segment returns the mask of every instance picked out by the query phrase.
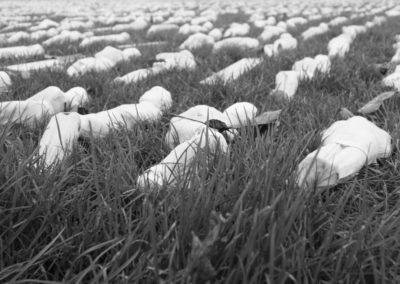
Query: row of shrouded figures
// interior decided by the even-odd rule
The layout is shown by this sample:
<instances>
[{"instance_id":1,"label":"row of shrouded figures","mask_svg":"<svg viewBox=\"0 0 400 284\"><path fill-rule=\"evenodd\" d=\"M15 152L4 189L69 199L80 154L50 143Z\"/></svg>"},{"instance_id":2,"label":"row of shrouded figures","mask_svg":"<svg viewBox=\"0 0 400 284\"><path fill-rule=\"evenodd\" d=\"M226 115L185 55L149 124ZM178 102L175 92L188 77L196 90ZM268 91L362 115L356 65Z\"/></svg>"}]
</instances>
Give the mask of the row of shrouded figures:
<instances>
[{"instance_id":1,"label":"row of shrouded figures","mask_svg":"<svg viewBox=\"0 0 400 284\"><path fill-rule=\"evenodd\" d=\"M213 52L218 53L224 50L234 49L242 51L254 50L260 47L257 39L242 37L237 37L220 40L215 44L204 34L198 33L189 37L179 48L185 51L173 53L171 52L161 53L156 56L156 60L161 60L176 61L168 66L161 66L157 64L151 68L143 70L137 70L115 80L117 81L135 83L140 78L146 77L147 72L157 74L164 70L168 70L177 67L190 70L195 65L192 52L205 47L209 47L213 46ZM141 56L140 52L137 48L131 47L119 49L109 46L97 53L92 57L81 58L67 68L67 75L72 76L83 75L89 72L102 72L111 70L118 64ZM7 70L20 73L23 77L27 78L34 72L42 69L61 70L79 55L18 64L7 66ZM343 34L332 39L328 45L329 57L343 57L349 50L351 44L357 34L364 33L369 29L362 25L353 25L351 26L343 27ZM0 58L30 58L36 56L44 56L46 51L38 44L30 46L17 46L4 48L0 48ZM264 52L269 56L277 56L282 50L291 50L297 48L297 40L288 33L281 30L276 34L281 36L272 44L264 45ZM375 22L380 25L384 20Z\"/></svg>"},{"instance_id":2,"label":"row of shrouded figures","mask_svg":"<svg viewBox=\"0 0 400 284\"><path fill-rule=\"evenodd\" d=\"M91 100L83 88L77 87L64 93L58 87L49 87L24 101L6 102L1 104L0 125L23 124L29 127L35 127L37 122L51 117L39 143L39 154L42 158L44 169L51 171L55 166L63 163L71 153L79 137L89 137L99 138L104 137L114 129L132 129L140 122L153 122L158 120L173 106L170 92L157 85L142 95L137 104L125 104L109 110L88 114L80 114L74 111ZM165 140L171 151L164 159L144 172L137 180L138 187L143 189L173 186L187 175L192 167L198 152L219 153L229 158L229 143L235 139L239 133L236 129L241 127L255 124L257 109L252 103L240 102L232 105L222 112L212 107L205 105L195 106L172 118ZM296 174L296 181L300 187L311 188L321 188L333 186L354 176L364 166L375 162L380 158L387 157L392 153L391 136L385 131L361 116L354 116L345 120L337 121L322 133L322 142L321 147L308 155L299 165ZM211 127L208 122L212 119L222 122L228 127L219 130Z\"/></svg>"},{"instance_id":3,"label":"row of shrouded figures","mask_svg":"<svg viewBox=\"0 0 400 284\"><path fill-rule=\"evenodd\" d=\"M293 71L280 71L276 77L276 90L290 98L296 93L299 82L305 79L312 79L318 71L323 74L329 73L332 58L337 56L342 57L349 51L351 44L358 34L364 33L369 29L362 25L343 26L343 33L330 41L328 45L329 55L318 55L313 58L307 57L296 62L293 66ZM178 52L164 52L157 54L152 67L139 69L114 79L114 83L136 83L152 76L173 70L181 70L190 71L195 69L197 64L194 56L188 49ZM108 46L93 56L79 59L66 70L69 76L80 76L90 72L103 72L111 70L118 64L142 56L138 48L130 47L122 50ZM262 58L244 58L200 81L201 84L213 84L219 82L226 84L236 79L262 62ZM19 72L25 77L29 77L32 72L45 68L54 69L63 69L68 60L74 58L68 57L67 58L55 59L32 62L8 66L8 70ZM234 47L241 50L254 48L250 42L244 38L230 38L220 41L222 48ZM290 43L294 38L287 34L283 34L272 46L273 50L279 45L279 50L294 48ZM5 91L12 82L6 72L0 71L0 91ZM0 55L9 52L25 53L29 51L28 47L0 48ZM383 23L380 19L377 24ZM40 50L44 55L44 49Z\"/></svg>"},{"instance_id":4,"label":"row of shrouded figures","mask_svg":"<svg viewBox=\"0 0 400 284\"><path fill-rule=\"evenodd\" d=\"M225 50L234 49L244 51L260 49L262 43L271 40L273 37L280 36L275 42L264 46L264 53L268 56L278 56L281 51L286 50L292 50L297 48L298 42L291 34L287 32L286 27L280 26L267 26L259 39L246 37L240 34L228 38L214 37L200 32L190 35L179 47L180 50L188 50L191 52L195 52L200 49L212 49L215 54ZM119 45L120 50L110 46L97 53L92 57L80 58L68 68L67 73L71 76L82 75L88 72L101 72L110 70L118 64L141 56L140 51L135 48L131 45ZM329 57L335 57L337 56L342 57L349 51L350 45L357 34L364 33L369 29L375 26L380 25L388 20L382 16L375 16L373 20L368 22L364 25L353 25L342 27L343 34L332 39L328 45ZM81 55L74 55L7 66L7 70L20 73L24 77L29 77L31 73L43 69L61 70L68 65ZM27 59L45 56L45 49L39 44L25 46L16 46L0 48L0 59ZM143 77L152 72L156 74L168 68L161 68L157 65L145 70L138 70L126 75L127 78L117 78L116 81L127 82L134 83L139 77ZM126 32L121 34L107 35L90 37L95 42L102 42L117 45L129 41L130 37ZM329 31L328 24L321 25L312 29L316 35ZM171 24L154 25L164 34L168 32ZM63 38L75 37L75 34L80 32L73 31L57 36ZM333 26L347 21L348 19L343 17L339 17ZM192 65L188 56L184 53L178 53L180 58L188 57L185 61L189 61L188 68ZM247 23L239 24L234 22L232 28L244 25L248 26ZM312 36L302 37L306 40ZM154 44L162 44L166 42L157 42Z\"/></svg>"}]
</instances>

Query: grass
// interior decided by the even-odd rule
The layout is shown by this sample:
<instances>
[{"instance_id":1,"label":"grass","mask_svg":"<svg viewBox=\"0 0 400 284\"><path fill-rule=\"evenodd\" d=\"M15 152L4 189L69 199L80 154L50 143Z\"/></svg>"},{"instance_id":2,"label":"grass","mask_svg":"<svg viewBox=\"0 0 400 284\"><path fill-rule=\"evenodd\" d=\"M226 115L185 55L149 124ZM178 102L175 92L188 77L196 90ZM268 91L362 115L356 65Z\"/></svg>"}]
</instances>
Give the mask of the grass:
<instances>
[{"instance_id":1,"label":"grass","mask_svg":"<svg viewBox=\"0 0 400 284\"><path fill-rule=\"evenodd\" d=\"M69 159L53 172L42 171L35 166L37 146L46 124L42 123L33 132L19 125L0 128L0 282L25 283L148 283L163 282L186 283L329 283L397 283L400 279L400 230L398 225L400 188L400 155L398 150L400 137L399 98L386 102L381 110L369 118L392 134L396 150L391 157L362 170L357 177L344 184L323 192L302 192L293 184L295 167L307 153L318 147L319 141L318 133L335 121L338 109L343 106L355 111L374 96L386 90L380 84L382 76L371 68L371 64L389 61L393 52L391 45L400 26L397 17L357 38L345 60L334 60L330 77L302 82L294 99L289 104L268 95L274 87L275 74L280 70L289 70L296 59L327 52L326 47L330 38L340 33L340 27L309 41L301 42L298 50L270 59L229 86L202 86L198 82L213 72L225 67L246 54L197 56L198 68L192 72L169 72L134 85L123 86L111 84L115 76L146 66L158 51L143 50L144 56L104 74L88 74L80 78L68 78L64 72L39 72L27 80L17 77L6 99L24 99L50 85L56 85L64 90L77 85L93 89L93 99L88 111L95 112L126 103L135 103L144 92L157 84L171 91L174 102L172 113L179 113L196 104L208 104L222 110L238 100L252 102L262 111L283 109L279 128L262 136L249 129L243 129L239 139L232 144L229 157L216 156L206 168L203 156L198 157L199 171L178 182L175 187L154 192L136 190L136 179L143 171L161 160L169 151L163 141L169 122L169 116L154 124L140 124L133 131L121 130L113 132L104 139L89 139L89 151L78 144ZM230 21L225 17L217 22L224 26ZM169 48L173 49L181 42L173 42Z\"/></svg>"}]
</instances>

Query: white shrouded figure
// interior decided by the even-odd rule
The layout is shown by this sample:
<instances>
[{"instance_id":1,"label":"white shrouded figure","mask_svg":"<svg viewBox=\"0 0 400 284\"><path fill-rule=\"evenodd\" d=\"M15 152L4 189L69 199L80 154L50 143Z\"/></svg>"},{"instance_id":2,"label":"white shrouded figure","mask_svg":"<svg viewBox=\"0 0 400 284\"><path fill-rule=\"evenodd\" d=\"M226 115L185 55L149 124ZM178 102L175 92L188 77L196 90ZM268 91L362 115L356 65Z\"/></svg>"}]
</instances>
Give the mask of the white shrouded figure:
<instances>
[{"instance_id":1,"label":"white shrouded figure","mask_svg":"<svg viewBox=\"0 0 400 284\"><path fill-rule=\"evenodd\" d=\"M279 96L283 95L286 98L290 100L295 94L299 85L298 72L294 71L282 71L278 72L275 78L275 84L276 86L273 92L274 92L275 95Z\"/></svg>"},{"instance_id":2,"label":"white shrouded figure","mask_svg":"<svg viewBox=\"0 0 400 284\"><path fill-rule=\"evenodd\" d=\"M80 59L70 66L67 70L68 76L75 76L82 75L89 72L101 72L108 71L115 67L117 64L142 56L139 50L135 48L128 48L122 51L113 47L107 46L102 50L94 55L94 57L89 57Z\"/></svg>"},{"instance_id":3,"label":"white shrouded figure","mask_svg":"<svg viewBox=\"0 0 400 284\"><path fill-rule=\"evenodd\" d=\"M285 30L285 32L288 28L288 26L286 22L282 21L281 21L279 22L278 22L276 26Z\"/></svg>"},{"instance_id":4,"label":"white shrouded figure","mask_svg":"<svg viewBox=\"0 0 400 284\"><path fill-rule=\"evenodd\" d=\"M207 105L197 105L176 116L172 117L170 121L170 126L164 140L171 150L177 145L192 138L196 132L207 127L207 123L211 120L218 120L225 124L228 128L236 128L253 124L257 113L257 109L253 104L246 102L238 102L225 109L223 113L215 108ZM232 129L224 132L228 141L233 140L237 132Z\"/></svg>"},{"instance_id":5,"label":"white shrouded figure","mask_svg":"<svg viewBox=\"0 0 400 284\"><path fill-rule=\"evenodd\" d=\"M34 127L36 122L44 119L50 116L66 110L75 111L80 107L88 103L90 99L86 91L80 87L73 88L65 93L59 88L54 86L50 86L27 99L23 101L16 101L0 102L0 125L19 123L23 124L31 128Z\"/></svg>"},{"instance_id":6,"label":"white shrouded figure","mask_svg":"<svg viewBox=\"0 0 400 284\"><path fill-rule=\"evenodd\" d=\"M261 64L263 60L260 58L243 58L216 73L213 74L200 82L202 84L209 84L211 85L220 82L224 83L222 84L227 84L235 80L244 74L248 72L257 66Z\"/></svg>"},{"instance_id":7,"label":"white shrouded figure","mask_svg":"<svg viewBox=\"0 0 400 284\"><path fill-rule=\"evenodd\" d=\"M45 52L44 48L39 44L34 44L36 45L24 46L16 46L10 47L0 48L0 59L8 59L12 58L23 59L28 59L41 56L44 56Z\"/></svg>"},{"instance_id":8,"label":"white shrouded figure","mask_svg":"<svg viewBox=\"0 0 400 284\"><path fill-rule=\"evenodd\" d=\"M215 40L213 41L219 41L222 37L223 35L221 29L217 28L215 28L211 30L208 34L210 36Z\"/></svg>"},{"instance_id":9,"label":"white shrouded figure","mask_svg":"<svg viewBox=\"0 0 400 284\"><path fill-rule=\"evenodd\" d=\"M208 32L213 29L214 25L212 22L208 21L202 24L203 28L205 28L207 32Z\"/></svg>"},{"instance_id":10,"label":"white shrouded figure","mask_svg":"<svg viewBox=\"0 0 400 284\"><path fill-rule=\"evenodd\" d=\"M168 131L165 137L165 141L171 150L178 144L190 139L194 136L197 131L206 127L206 122L212 119L219 120L227 124L228 122L227 117L216 108L205 105L198 105L188 109L188 110L170 119L170 126Z\"/></svg>"},{"instance_id":11,"label":"white shrouded figure","mask_svg":"<svg viewBox=\"0 0 400 284\"><path fill-rule=\"evenodd\" d=\"M193 55L189 50L183 50L179 52L168 52L160 53L156 55L156 60L160 60L158 62L154 62L152 67L140 69L134 71L126 74L120 77L116 77L114 80L115 83L122 83L126 84L135 83L144 80L149 77L168 71L175 69L178 70L191 70L195 69L196 65L195 59Z\"/></svg>"},{"instance_id":12,"label":"white shrouded figure","mask_svg":"<svg viewBox=\"0 0 400 284\"><path fill-rule=\"evenodd\" d=\"M64 67L67 62L62 60L56 59L50 59L48 60L43 60L25 63L23 63L12 65L6 66L7 70L13 71L18 73L25 79L29 79L33 72L37 72L42 70L53 71L61 71Z\"/></svg>"},{"instance_id":13,"label":"white shrouded figure","mask_svg":"<svg viewBox=\"0 0 400 284\"><path fill-rule=\"evenodd\" d=\"M292 67L292 70L297 72L299 80L313 79L315 76L317 71L318 71L322 74L327 75L330 71L331 66L331 62L328 56L324 55L318 55L314 58L306 57L301 60L295 62Z\"/></svg>"},{"instance_id":14,"label":"white shrouded figure","mask_svg":"<svg viewBox=\"0 0 400 284\"><path fill-rule=\"evenodd\" d=\"M269 56L267 57L271 57L275 55L276 55L274 49L274 45L272 44L266 44L265 46L264 44L263 50L265 55Z\"/></svg>"},{"instance_id":15,"label":"white shrouded figure","mask_svg":"<svg viewBox=\"0 0 400 284\"><path fill-rule=\"evenodd\" d=\"M163 111L165 111L169 110L172 106L172 100L170 92L165 89L164 88L159 86L155 86L149 90L144 93L139 99L139 103L147 102L151 103L158 108Z\"/></svg>"},{"instance_id":16,"label":"white shrouded figure","mask_svg":"<svg viewBox=\"0 0 400 284\"><path fill-rule=\"evenodd\" d=\"M30 28L30 31L45 30L52 28L58 27L60 25L56 22L48 19L45 19L38 23L39 24Z\"/></svg>"},{"instance_id":17,"label":"white shrouded figure","mask_svg":"<svg viewBox=\"0 0 400 284\"><path fill-rule=\"evenodd\" d=\"M110 60L112 62L116 64L125 60L123 52L120 50L110 46L107 46L102 50L98 52L94 55L94 58L98 59L102 58L106 58Z\"/></svg>"},{"instance_id":18,"label":"white shrouded figure","mask_svg":"<svg viewBox=\"0 0 400 284\"><path fill-rule=\"evenodd\" d=\"M95 73L111 70L115 65L113 62L108 59L104 58L98 58L88 57L90 58L86 58L80 59L70 66L67 70L67 74L72 77L85 74L89 72L97 72Z\"/></svg>"},{"instance_id":19,"label":"white shrouded figure","mask_svg":"<svg viewBox=\"0 0 400 284\"><path fill-rule=\"evenodd\" d=\"M200 33L195 33L187 38L179 47L179 49L186 49L191 51L202 48L212 48L214 44L215 41L213 37Z\"/></svg>"},{"instance_id":20,"label":"white shrouded figure","mask_svg":"<svg viewBox=\"0 0 400 284\"><path fill-rule=\"evenodd\" d=\"M64 92L59 88L55 86L50 86L32 96L25 101L34 101L38 102L43 103L45 102L51 106L54 113L57 113L65 111L65 108L66 100Z\"/></svg>"},{"instance_id":21,"label":"white shrouded figure","mask_svg":"<svg viewBox=\"0 0 400 284\"><path fill-rule=\"evenodd\" d=\"M181 35L186 36L191 35L197 33L203 33L208 31L207 28L203 27L204 26L197 25L183 24L179 29L178 33Z\"/></svg>"},{"instance_id":22,"label":"white shrouded figure","mask_svg":"<svg viewBox=\"0 0 400 284\"><path fill-rule=\"evenodd\" d=\"M196 62L194 57L192 53L187 50L183 50L179 52L168 52L160 53L156 55L156 60L161 60L161 62L157 62L153 63L153 67L160 67L165 69L166 70L176 69L181 70L194 70L196 66Z\"/></svg>"},{"instance_id":23,"label":"white shrouded figure","mask_svg":"<svg viewBox=\"0 0 400 284\"><path fill-rule=\"evenodd\" d=\"M269 16L266 20L263 14L262 16L257 19L254 19L254 23L253 23L255 27L260 28L274 26L277 22L274 16Z\"/></svg>"},{"instance_id":24,"label":"white shrouded figure","mask_svg":"<svg viewBox=\"0 0 400 284\"><path fill-rule=\"evenodd\" d=\"M247 102L239 102L230 106L226 109L225 109L223 113L226 117L227 125L228 127L237 128L251 124L253 124L258 111L256 107L252 104Z\"/></svg>"},{"instance_id":25,"label":"white shrouded figure","mask_svg":"<svg viewBox=\"0 0 400 284\"><path fill-rule=\"evenodd\" d=\"M91 133L95 137L99 138L104 137L109 134L111 129L125 128L129 130L140 121L155 121L161 118L162 113L160 109L148 102L143 102L138 104L125 104L109 110L83 115L81 115L81 135L89 137Z\"/></svg>"},{"instance_id":26,"label":"white shrouded figure","mask_svg":"<svg viewBox=\"0 0 400 284\"><path fill-rule=\"evenodd\" d=\"M263 32L258 36L259 40L265 42L269 41L273 38L287 31L286 30L286 29L282 27L272 26L268 26L266 27L265 27Z\"/></svg>"},{"instance_id":27,"label":"white shrouded figure","mask_svg":"<svg viewBox=\"0 0 400 284\"><path fill-rule=\"evenodd\" d=\"M346 22L350 20L349 19L343 16L340 16L336 17L329 22L329 26L333 27L336 26L346 23Z\"/></svg>"},{"instance_id":28,"label":"white shrouded figure","mask_svg":"<svg viewBox=\"0 0 400 284\"><path fill-rule=\"evenodd\" d=\"M307 40L316 36L321 35L329 31L329 27L328 24L324 23L322 23L318 26L316 26L308 28L308 29L301 34L303 40Z\"/></svg>"},{"instance_id":29,"label":"white shrouded figure","mask_svg":"<svg viewBox=\"0 0 400 284\"><path fill-rule=\"evenodd\" d=\"M328 49L329 57L338 57L343 58L350 49L350 46L353 41L353 39L347 34L343 34L331 39L328 44Z\"/></svg>"},{"instance_id":30,"label":"white shrouded figure","mask_svg":"<svg viewBox=\"0 0 400 284\"><path fill-rule=\"evenodd\" d=\"M0 103L0 125L15 124L17 123L25 125L30 128L34 127L36 122L42 120L46 117L50 115L55 113L53 107L46 101L41 102L39 101L28 100L26 101L9 101Z\"/></svg>"},{"instance_id":31,"label":"white shrouded figure","mask_svg":"<svg viewBox=\"0 0 400 284\"><path fill-rule=\"evenodd\" d=\"M44 157L44 165L47 167L58 163L67 156L80 136L88 137L101 138L106 136L114 129L118 129L122 128L130 130L140 121L156 121L160 119L163 111L167 111L172 105L172 101L170 93L166 90L160 87L154 87L143 95L139 100L139 104L127 104L119 106L109 110L84 115L64 113L53 116L44 133L42 138L39 143L39 154ZM79 93L79 90L73 90L73 93Z\"/></svg>"},{"instance_id":32,"label":"white shrouded figure","mask_svg":"<svg viewBox=\"0 0 400 284\"><path fill-rule=\"evenodd\" d=\"M382 85L385 86L394 88L398 91L400 91L400 73L398 70L396 73L396 71L391 74L385 77L382 81Z\"/></svg>"},{"instance_id":33,"label":"white shrouded figure","mask_svg":"<svg viewBox=\"0 0 400 284\"><path fill-rule=\"evenodd\" d=\"M123 44L128 43L131 39L129 34L125 32L122 32L124 33L99 36L93 36L86 38L82 40L79 46L83 48L91 46L95 44L103 43L110 44Z\"/></svg>"},{"instance_id":34,"label":"white shrouded figure","mask_svg":"<svg viewBox=\"0 0 400 284\"><path fill-rule=\"evenodd\" d=\"M314 59L317 63L317 69L320 73L325 75L330 73L331 67L331 61L329 57L330 56L320 54L320 55L315 56Z\"/></svg>"},{"instance_id":35,"label":"white shrouded figure","mask_svg":"<svg viewBox=\"0 0 400 284\"><path fill-rule=\"evenodd\" d=\"M300 25L304 25L308 23L308 20L302 17L294 17L287 20L286 23L289 28L295 28Z\"/></svg>"},{"instance_id":36,"label":"white shrouded figure","mask_svg":"<svg viewBox=\"0 0 400 284\"><path fill-rule=\"evenodd\" d=\"M66 109L67 109L73 112L77 112L79 107L82 107L89 103L91 99L84 88L80 87L74 87L64 93L64 96L66 100L66 105L67 103Z\"/></svg>"},{"instance_id":37,"label":"white shrouded figure","mask_svg":"<svg viewBox=\"0 0 400 284\"><path fill-rule=\"evenodd\" d=\"M150 68L144 68L136 70L132 72L128 73L123 76L119 76L114 79L115 84L116 83L121 83L125 84L136 83L146 79L147 78L161 73L163 70L162 68L154 67Z\"/></svg>"},{"instance_id":38,"label":"white shrouded figure","mask_svg":"<svg viewBox=\"0 0 400 284\"><path fill-rule=\"evenodd\" d=\"M141 57L141 52L135 47L129 47L122 50L124 59L123 60L123 61L130 60L136 58Z\"/></svg>"},{"instance_id":39,"label":"white shrouded figure","mask_svg":"<svg viewBox=\"0 0 400 284\"><path fill-rule=\"evenodd\" d=\"M69 113L61 113L57 114L51 118L49 123L39 143L39 155L45 155L44 163L47 166L53 165L54 161L61 160L71 152L75 144L79 137L81 130L81 116L77 113L71 112Z\"/></svg>"},{"instance_id":40,"label":"white shrouded figure","mask_svg":"<svg viewBox=\"0 0 400 284\"><path fill-rule=\"evenodd\" d=\"M348 35L354 40L358 34L366 33L368 31L367 27L366 27L362 25L352 25L348 26L342 27L342 30L343 34L347 34Z\"/></svg>"},{"instance_id":41,"label":"white shrouded figure","mask_svg":"<svg viewBox=\"0 0 400 284\"><path fill-rule=\"evenodd\" d=\"M396 43L396 48L397 48L396 51L395 55L391 58L391 62L399 63L400 61L400 46L397 46L398 45L400 44L398 43Z\"/></svg>"},{"instance_id":42,"label":"white shrouded figure","mask_svg":"<svg viewBox=\"0 0 400 284\"><path fill-rule=\"evenodd\" d=\"M130 23L122 24L117 24L113 26L104 27L100 27L93 30L94 32L99 33L115 33L131 31L140 31L144 30L148 27L149 23L143 18L137 18L134 22Z\"/></svg>"},{"instance_id":43,"label":"white shrouded figure","mask_svg":"<svg viewBox=\"0 0 400 284\"><path fill-rule=\"evenodd\" d=\"M4 93L8 91L12 84L11 79L7 73L3 71L0 71L0 94Z\"/></svg>"},{"instance_id":44,"label":"white shrouded figure","mask_svg":"<svg viewBox=\"0 0 400 284\"><path fill-rule=\"evenodd\" d=\"M58 34L60 32L55 28L50 28L52 29L44 30L39 30L34 32L30 34L30 38L31 40L36 42L41 41L50 37L52 37Z\"/></svg>"},{"instance_id":45,"label":"white shrouded figure","mask_svg":"<svg viewBox=\"0 0 400 284\"><path fill-rule=\"evenodd\" d=\"M54 36L44 41L42 44L46 47L57 44L60 45L68 43L74 43L79 41L83 39L88 36L93 36L93 34L89 33L82 33L78 31L74 31L64 30L61 33Z\"/></svg>"},{"instance_id":46,"label":"white shrouded figure","mask_svg":"<svg viewBox=\"0 0 400 284\"><path fill-rule=\"evenodd\" d=\"M383 86L390 87L396 89L399 93L400 89L400 65L397 65L394 71L390 74L383 78L381 83ZM396 53L391 60L391 62L398 64L400 61L400 35L396 35L395 37L396 43L392 47L396 49Z\"/></svg>"},{"instance_id":47,"label":"white shrouded figure","mask_svg":"<svg viewBox=\"0 0 400 284\"><path fill-rule=\"evenodd\" d=\"M315 72L317 68L317 63L314 59L309 57L306 57L301 60L295 62L292 67L292 70L297 72L300 80L312 79L314 76Z\"/></svg>"},{"instance_id":48,"label":"white shrouded figure","mask_svg":"<svg viewBox=\"0 0 400 284\"><path fill-rule=\"evenodd\" d=\"M219 153L224 154L228 154L228 146L224 136L217 131L210 128L202 128L197 130L192 138L183 142L177 146L158 164L153 166L144 172L137 180L137 184L140 189L156 189L163 186L173 186L180 180L184 179L190 172L190 170L196 170L193 166L197 155L201 152L213 154Z\"/></svg>"},{"instance_id":49,"label":"white shrouded figure","mask_svg":"<svg viewBox=\"0 0 400 284\"><path fill-rule=\"evenodd\" d=\"M356 175L363 166L375 163L377 159L390 156L392 152L391 137L387 132L381 129L371 122L364 118L359 116L355 116L348 119L335 122L329 128L322 132L322 143L320 148L311 153L299 164L297 172L297 184L303 188L311 189L315 186L317 188L325 188L332 187Z\"/></svg>"},{"instance_id":50,"label":"white shrouded figure","mask_svg":"<svg viewBox=\"0 0 400 284\"><path fill-rule=\"evenodd\" d=\"M258 48L260 44L258 40L254 38L246 37L230 37L232 38L228 38L218 41L214 44L213 51L214 53L218 53L224 51L232 49L236 49L242 51L254 50Z\"/></svg>"},{"instance_id":51,"label":"white shrouded figure","mask_svg":"<svg viewBox=\"0 0 400 284\"><path fill-rule=\"evenodd\" d=\"M291 34L287 33L282 33L284 34L281 34L279 39L274 42L274 46L275 52L279 52L281 50L289 50L296 49L298 44L298 42Z\"/></svg>"},{"instance_id":52,"label":"white shrouded figure","mask_svg":"<svg viewBox=\"0 0 400 284\"><path fill-rule=\"evenodd\" d=\"M279 55L280 51L291 50L296 49L298 45L298 41L291 34L287 33L282 33L284 34L281 34L279 39L276 40L273 44L269 44L265 45L263 49L265 54L270 57Z\"/></svg>"},{"instance_id":53,"label":"white shrouded figure","mask_svg":"<svg viewBox=\"0 0 400 284\"><path fill-rule=\"evenodd\" d=\"M250 30L250 25L247 23L231 23L230 27L224 32L224 36L225 38L230 37L235 37L246 36L249 34Z\"/></svg>"},{"instance_id":54,"label":"white shrouded figure","mask_svg":"<svg viewBox=\"0 0 400 284\"><path fill-rule=\"evenodd\" d=\"M174 24L155 24L157 25L153 25L148 29L147 33L147 37L150 38L160 37L163 38L168 34L169 35L173 34L177 34L179 30L179 26Z\"/></svg>"},{"instance_id":55,"label":"white shrouded figure","mask_svg":"<svg viewBox=\"0 0 400 284\"><path fill-rule=\"evenodd\" d=\"M30 40L31 36L30 34L24 31L20 31L13 33L8 36L8 38L4 38L4 41L10 44L14 44L13 45L20 41L25 40L25 41Z\"/></svg>"},{"instance_id":56,"label":"white shrouded figure","mask_svg":"<svg viewBox=\"0 0 400 284\"><path fill-rule=\"evenodd\" d=\"M395 38L396 42L393 45L394 50L395 48L395 53L393 57L391 58L391 62L398 64L400 61L400 35L396 35Z\"/></svg>"}]
</instances>

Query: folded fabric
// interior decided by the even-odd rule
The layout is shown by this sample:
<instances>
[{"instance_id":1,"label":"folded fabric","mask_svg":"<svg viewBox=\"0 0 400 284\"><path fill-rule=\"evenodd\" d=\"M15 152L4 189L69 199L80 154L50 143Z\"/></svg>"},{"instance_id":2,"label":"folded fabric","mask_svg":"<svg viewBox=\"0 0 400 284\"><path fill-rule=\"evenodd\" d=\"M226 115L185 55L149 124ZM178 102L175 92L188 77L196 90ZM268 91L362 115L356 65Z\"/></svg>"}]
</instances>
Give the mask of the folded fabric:
<instances>
[{"instance_id":1,"label":"folded fabric","mask_svg":"<svg viewBox=\"0 0 400 284\"><path fill-rule=\"evenodd\" d=\"M121 105L112 109L90 114L83 115L72 113L60 113L52 117L39 143L39 155L43 156L45 166L49 167L58 163L68 156L77 142L80 136L88 137L101 138L106 136L114 129L118 129L122 128L130 130L140 121L147 121L152 122L160 119L163 111L168 110L172 105L172 101L170 93L166 90L160 87L155 87L144 94L139 100L139 104L129 104ZM77 93L75 89L72 93Z\"/></svg>"},{"instance_id":2,"label":"folded fabric","mask_svg":"<svg viewBox=\"0 0 400 284\"><path fill-rule=\"evenodd\" d=\"M211 85L220 82L223 84L227 84L233 81L262 63L263 59L259 58L243 58L236 62L217 72L208 77L200 82L202 84L209 84Z\"/></svg>"},{"instance_id":3,"label":"folded fabric","mask_svg":"<svg viewBox=\"0 0 400 284\"><path fill-rule=\"evenodd\" d=\"M319 188L325 188L332 187L356 175L363 166L375 163L377 159L390 156L392 152L391 137L387 132L381 129L371 122L364 118L359 116L355 116L348 119L335 122L327 129L322 132L322 143L320 148L311 153L299 164L297 172L297 182L300 187L310 189L314 187Z\"/></svg>"},{"instance_id":4,"label":"folded fabric","mask_svg":"<svg viewBox=\"0 0 400 284\"><path fill-rule=\"evenodd\" d=\"M44 48L39 44L33 44L35 45L23 46L16 46L10 47L0 48L0 59L10 59L14 58L19 59L28 59L36 57L44 56L45 52Z\"/></svg>"},{"instance_id":5,"label":"folded fabric","mask_svg":"<svg viewBox=\"0 0 400 284\"><path fill-rule=\"evenodd\" d=\"M34 127L36 122L44 119L49 116L65 111L77 111L79 107L81 107L88 103L90 99L85 89L77 87L71 89L65 93L59 88L54 86L50 86L39 92L26 100L20 101L8 101L0 103L0 125L5 125L9 123L13 124L18 123L23 124L31 128Z\"/></svg>"},{"instance_id":6,"label":"folded fabric","mask_svg":"<svg viewBox=\"0 0 400 284\"><path fill-rule=\"evenodd\" d=\"M200 152L214 154L218 152L224 154L228 154L228 145L223 135L214 129L208 128L198 129L192 138L180 144L176 147L158 164L153 166L144 172L137 180L137 184L139 188L155 189L164 186L174 186L179 180L184 180L191 170L196 170L193 165L196 157Z\"/></svg>"}]
</instances>

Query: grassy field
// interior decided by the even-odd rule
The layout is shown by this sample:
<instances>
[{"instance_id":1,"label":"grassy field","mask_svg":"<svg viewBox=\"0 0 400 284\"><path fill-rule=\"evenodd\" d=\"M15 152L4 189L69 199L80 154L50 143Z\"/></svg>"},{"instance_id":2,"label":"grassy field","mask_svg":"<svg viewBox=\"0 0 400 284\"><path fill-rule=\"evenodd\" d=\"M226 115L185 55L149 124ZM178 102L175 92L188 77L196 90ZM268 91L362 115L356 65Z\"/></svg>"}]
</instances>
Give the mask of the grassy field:
<instances>
[{"instance_id":1,"label":"grassy field","mask_svg":"<svg viewBox=\"0 0 400 284\"><path fill-rule=\"evenodd\" d=\"M12 90L0 100L24 99L50 85L55 85L64 90L74 86L82 86L90 90L93 98L88 111L96 112L126 103L135 103L145 91L156 85L162 86L171 92L174 103L171 113L180 113L197 104L207 104L222 110L235 102L247 101L256 105L259 111L283 109L279 127L262 136L246 128L232 146L229 158L215 157L211 165L191 174L174 187L153 192L137 190L136 179L143 171L163 159L170 152L163 141L171 115L165 115L159 123L138 125L134 131L115 131L104 139L89 139L89 150L78 145L69 159L51 173L35 166L38 142L45 128L45 122L32 132L21 126L7 126L0 129L0 283L188 283L365 283L400 283L400 151L400 98L388 101L381 110L368 118L392 134L395 151L391 157L364 169L349 182L323 192L301 191L295 186L294 172L299 161L319 146L319 132L338 119L337 112L342 106L354 111L386 89L381 86L382 75L373 68L372 64L390 61L393 54L394 37L400 30L399 18L390 18L387 23L357 37L345 59L334 59L330 77L317 76L314 81L302 82L293 100L289 103L268 95L274 86L276 72L289 70L296 60L322 53L327 55L328 40L341 33L341 27L334 28L326 34L304 42L294 52L286 52L276 58L266 58L262 64L230 85L203 86L199 81L239 59L255 54L235 54L213 55L205 52L196 56L198 66L195 71L172 72L154 77L135 85L116 85L111 82L116 76L146 66L158 51L175 50L182 40L175 38L167 48L142 49L143 58L120 65L110 73L86 75L78 78L70 78L63 72L40 72L27 79L15 76ZM58 55L79 52L90 55L94 50L80 50L70 46L53 48L51 53ZM247 20L243 16L228 15L216 22L223 27L233 19ZM304 26L291 32L296 38L305 30ZM132 35L136 42L144 41L144 34ZM199 156L195 163L204 164L204 157ZM366 22L366 17L346 24ZM252 37L260 32L254 28Z\"/></svg>"}]
</instances>

